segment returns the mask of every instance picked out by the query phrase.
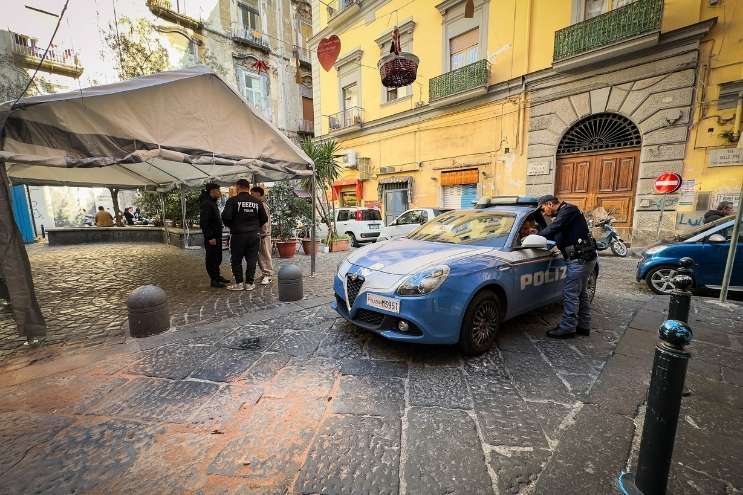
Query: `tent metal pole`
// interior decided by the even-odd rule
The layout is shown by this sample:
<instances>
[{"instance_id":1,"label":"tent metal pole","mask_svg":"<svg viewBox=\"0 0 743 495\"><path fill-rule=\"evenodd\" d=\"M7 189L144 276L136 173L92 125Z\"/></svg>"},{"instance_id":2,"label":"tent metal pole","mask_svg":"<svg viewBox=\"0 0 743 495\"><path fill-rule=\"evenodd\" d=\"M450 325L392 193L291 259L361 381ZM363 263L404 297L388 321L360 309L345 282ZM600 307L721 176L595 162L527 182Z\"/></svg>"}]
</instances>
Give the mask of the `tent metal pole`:
<instances>
[{"instance_id":1,"label":"tent metal pole","mask_svg":"<svg viewBox=\"0 0 743 495\"><path fill-rule=\"evenodd\" d=\"M317 203L316 184L316 171L313 167L313 172L311 184L312 204L311 239L311 271L310 276L314 278L316 271L316 260L317 252L316 245L316 223L317 225L316 216Z\"/></svg>"}]
</instances>

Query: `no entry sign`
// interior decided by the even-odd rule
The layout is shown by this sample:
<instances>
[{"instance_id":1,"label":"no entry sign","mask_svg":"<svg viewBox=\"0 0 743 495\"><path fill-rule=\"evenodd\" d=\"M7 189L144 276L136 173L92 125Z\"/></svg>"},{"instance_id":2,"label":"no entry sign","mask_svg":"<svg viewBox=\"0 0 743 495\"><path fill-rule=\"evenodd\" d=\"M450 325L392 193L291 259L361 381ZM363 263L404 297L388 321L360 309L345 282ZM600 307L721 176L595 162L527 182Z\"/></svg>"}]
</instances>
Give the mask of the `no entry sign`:
<instances>
[{"instance_id":1,"label":"no entry sign","mask_svg":"<svg viewBox=\"0 0 743 495\"><path fill-rule=\"evenodd\" d=\"M669 194L675 192L681 187L682 181L682 177L678 174L669 172L665 172L658 176L655 181L654 185L656 192L663 194Z\"/></svg>"}]
</instances>

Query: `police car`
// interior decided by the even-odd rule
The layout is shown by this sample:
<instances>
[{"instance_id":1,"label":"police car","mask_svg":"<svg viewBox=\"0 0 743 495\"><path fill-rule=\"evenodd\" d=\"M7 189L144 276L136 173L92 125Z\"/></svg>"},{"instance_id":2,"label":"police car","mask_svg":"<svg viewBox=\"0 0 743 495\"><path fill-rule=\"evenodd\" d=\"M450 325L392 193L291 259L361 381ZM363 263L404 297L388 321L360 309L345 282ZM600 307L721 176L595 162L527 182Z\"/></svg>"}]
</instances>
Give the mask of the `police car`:
<instances>
[{"instance_id":1,"label":"police car","mask_svg":"<svg viewBox=\"0 0 743 495\"><path fill-rule=\"evenodd\" d=\"M534 197L514 197L480 201L476 208L451 211L431 220L403 238L367 246L355 251L339 264L334 281L335 301L332 306L342 317L356 325L392 340L429 344L458 344L465 354L479 354L490 348L502 323L511 318L561 300L566 268L564 259L553 243L538 235L528 235L525 228L533 221L540 228L546 225ZM592 299L594 292L598 266L588 284Z\"/></svg>"}]
</instances>

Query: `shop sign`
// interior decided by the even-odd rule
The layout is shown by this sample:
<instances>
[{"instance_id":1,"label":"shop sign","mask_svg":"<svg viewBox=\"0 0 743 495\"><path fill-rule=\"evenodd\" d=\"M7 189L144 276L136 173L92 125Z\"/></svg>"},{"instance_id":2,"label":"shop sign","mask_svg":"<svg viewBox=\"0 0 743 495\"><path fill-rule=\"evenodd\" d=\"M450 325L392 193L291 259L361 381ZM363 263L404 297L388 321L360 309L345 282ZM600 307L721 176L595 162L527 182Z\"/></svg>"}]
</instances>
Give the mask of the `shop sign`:
<instances>
[{"instance_id":1,"label":"shop sign","mask_svg":"<svg viewBox=\"0 0 743 495\"><path fill-rule=\"evenodd\" d=\"M709 161L709 167L718 166L726 166L743 165L743 148L727 148L723 149L717 149L708 151Z\"/></svg>"}]
</instances>

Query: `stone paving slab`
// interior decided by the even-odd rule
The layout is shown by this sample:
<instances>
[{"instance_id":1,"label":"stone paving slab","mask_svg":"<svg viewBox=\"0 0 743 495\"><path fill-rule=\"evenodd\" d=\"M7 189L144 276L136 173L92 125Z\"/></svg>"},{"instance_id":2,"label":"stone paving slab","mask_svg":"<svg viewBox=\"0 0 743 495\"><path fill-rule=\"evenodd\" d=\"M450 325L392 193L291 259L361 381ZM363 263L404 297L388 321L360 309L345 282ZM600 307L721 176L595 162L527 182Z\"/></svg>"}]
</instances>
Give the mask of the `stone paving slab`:
<instances>
[{"instance_id":1,"label":"stone paving slab","mask_svg":"<svg viewBox=\"0 0 743 495\"><path fill-rule=\"evenodd\" d=\"M419 495L494 494L492 480L489 474L475 422L468 412L461 410L412 407L407 414L407 457L404 467L404 477L406 488L406 493Z\"/></svg>"},{"instance_id":2,"label":"stone paving slab","mask_svg":"<svg viewBox=\"0 0 743 495\"><path fill-rule=\"evenodd\" d=\"M404 407L405 384L403 380L396 378L365 375L367 376L341 376L339 385L332 402L331 409L333 413L340 414L371 415L400 417Z\"/></svg>"},{"instance_id":3,"label":"stone paving slab","mask_svg":"<svg viewBox=\"0 0 743 495\"><path fill-rule=\"evenodd\" d=\"M142 355L140 360L127 369L128 373L160 378L166 378L174 380L180 380L187 377L204 363L217 350L211 346L197 345L169 345L145 351Z\"/></svg>"},{"instance_id":4,"label":"stone paving slab","mask_svg":"<svg viewBox=\"0 0 743 495\"><path fill-rule=\"evenodd\" d=\"M338 495L355 493L373 495L393 495L398 493L399 484L400 440L401 428L399 418L362 416L330 415L324 422L317 434L294 488L295 493Z\"/></svg>"},{"instance_id":5,"label":"stone paving slab","mask_svg":"<svg viewBox=\"0 0 743 495\"><path fill-rule=\"evenodd\" d=\"M434 406L452 408L472 409L472 399L467 388L463 373L459 368L437 367L419 368L411 368L409 376L410 404L414 406Z\"/></svg>"},{"instance_id":6,"label":"stone paving slab","mask_svg":"<svg viewBox=\"0 0 743 495\"><path fill-rule=\"evenodd\" d=\"M243 350L227 348L221 348L212 354L190 374L190 378L212 381L213 382L230 382L242 374L261 357L261 352L254 350Z\"/></svg>"},{"instance_id":7,"label":"stone paving slab","mask_svg":"<svg viewBox=\"0 0 743 495\"><path fill-rule=\"evenodd\" d=\"M50 441L54 436L73 422L72 418L62 416L42 415L33 414L26 411L13 411L0 414L0 424L4 425L0 432L0 444L2 448L0 452L0 477L24 459L25 455L32 446L44 444Z\"/></svg>"},{"instance_id":8,"label":"stone paving slab","mask_svg":"<svg viewBox=\"0 0 743 495\"><path fill-rule=\"evenodd\" d=\"M365 359L346 359L341 362L341 373L345 375L366 376L384 377L407 378L408 374L408 362L385 361Z\"/></svg>"},{"instance_id":9,"label":"stone paving slab","mask_svg":"<svg viewBox=\"0 0 743 495\"><path fill-rule=\"evenodd\" d=\"M521 493L537 480L551 454L550 450L546 449L530 447L526 448L496 448L491 450L489 458L490 466L497 475L499 494L504 495L517 495Z\"/></svg>"}]
</instances>

